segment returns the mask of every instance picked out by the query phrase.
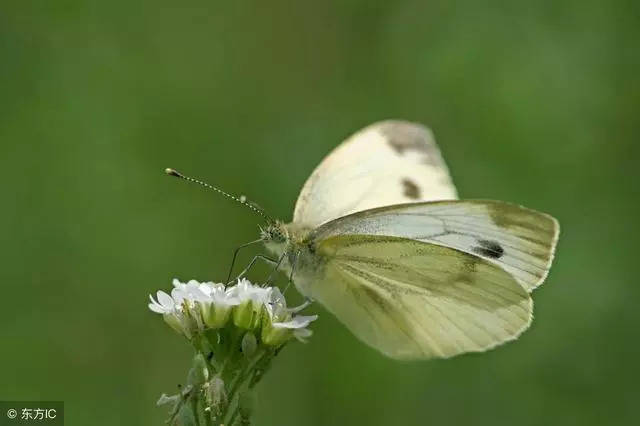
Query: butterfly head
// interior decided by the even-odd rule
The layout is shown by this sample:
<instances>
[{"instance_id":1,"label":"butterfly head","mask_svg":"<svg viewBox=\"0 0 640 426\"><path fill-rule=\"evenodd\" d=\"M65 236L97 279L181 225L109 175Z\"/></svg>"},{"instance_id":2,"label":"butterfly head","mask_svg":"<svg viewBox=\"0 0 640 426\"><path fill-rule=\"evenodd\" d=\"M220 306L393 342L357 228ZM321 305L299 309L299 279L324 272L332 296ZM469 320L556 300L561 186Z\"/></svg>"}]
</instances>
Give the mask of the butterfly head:
<instances>
[{"instance_id":1,"label":"butterfly head","mask_svg":"<svg viewBox=\"0 0 640 426\"><path fill-rule=\"evenodd\" d=\"M283 222L279 221L268 222L267 227L261 228L261 238L265 243L282 244L286 244L289 239L289 233L287 227Z\"/></svg>"},{"instance_id":2,"label":"butterfly head","mask_svg":"<svg viewBox=\"0 0 640 426\"><path fill-rule=\"evenodd\" d=\"M281 254L285 252L290 242L290 237L287 225L280 221L269 222L265 227L260 227L260 237L268 250L280 256Z\"/></svg>"}]
</instances>

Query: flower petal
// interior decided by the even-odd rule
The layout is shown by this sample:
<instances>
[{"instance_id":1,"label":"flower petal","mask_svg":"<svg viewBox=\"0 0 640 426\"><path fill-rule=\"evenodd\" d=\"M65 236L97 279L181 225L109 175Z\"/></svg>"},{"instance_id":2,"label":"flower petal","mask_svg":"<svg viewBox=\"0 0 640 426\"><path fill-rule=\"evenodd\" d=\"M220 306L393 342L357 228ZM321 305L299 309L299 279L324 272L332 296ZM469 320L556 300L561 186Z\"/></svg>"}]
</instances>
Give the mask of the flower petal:
<instances>
[{"instance_id":1,"label":"flower petal","mask_svg":"<svg viewBox=\"0 0 640 426\"><path fill-rule=\"evenodd\" d=\"M311 330L304 328L300 329L296 329L293 333L295 338L301 342L306 344L306 339L310 337L313 333Z\"/></svg>"},{"instance_id":2,"label":"flower petal","mask_svg":"<svg viewBox=\"0 0 640 426\"><path fill-rule=\"evenodd\" d=\"M171 292L171 296L173 300L176 305L182 305L187 295L186 294L184 290L178 288L174 288Z\"/></svg>"},{"instance_id":3,"label":"flower petal","mask_svg":"<svg viewBox=\"0 0 640 426\"><path fill-rule=\"evenodd\" d=\"M205 302L209 300L209 296L199 289L200 288L195 287L197 288L193 288L189 289L189 295L193 300L198 301Z\"/></svg>"},{"instance_id":4,"label":"flower petal","mask_svg":"<svg viewBox=\"0 0 640 426\"><path fill-rule=\"evenodd\" d=\"M274 328L300 329L308 326L311 322L316 320L319 317L316 315L309 316L297 316L286 322L276 322L272 324Z\"/></svg>"},{"instance_id":5,"label":"flower petal","mask_svg":"<svg viewBox=\"0 0 640 426\"><path fill-rule=\"evenodd\" d=\"M175 303L171 296L170 296L166 293L162 291L158 291L157 294L157 299L160 305L162 305L162 306L170 309L174 307Z\"/></svg>"},{"instance_id":6,"label":"flower petal","mask_svg":"<svg viewBox=\"0 0 640 426\"><path fill-rule=\"evenodd\" d=\"M149 303L148 306L150 310L156 313L162 314L166 313L166 309L154 302L155 303Z\"/></svg>"}]
</instances>

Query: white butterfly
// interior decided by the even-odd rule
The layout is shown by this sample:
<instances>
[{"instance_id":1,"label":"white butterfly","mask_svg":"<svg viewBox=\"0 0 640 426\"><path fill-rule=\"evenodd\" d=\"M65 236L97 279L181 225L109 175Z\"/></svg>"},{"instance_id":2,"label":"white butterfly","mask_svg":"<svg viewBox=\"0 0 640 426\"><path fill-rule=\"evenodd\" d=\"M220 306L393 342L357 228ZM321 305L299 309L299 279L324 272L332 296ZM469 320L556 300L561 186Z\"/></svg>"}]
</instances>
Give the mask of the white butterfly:
<instances>
[{"instance_id":1,"label":"white butterfly","mask_svg":"<svg viewBox=\"0 0 640 426\"><path fill-rule=\"evenodd\" d=\"M402 121L383 121L369 126L353 135L334 150L315 170L305 184L296 204L292 224L273 221L263 230L261 239L269 250L279 256L282 268L292 274L296 286L303 295L324 305L360 339L390 357L400 359L423 359L483 351L518 337L531 323L533 306L530 292L543 282L551 265L559 232L558 222L549 215L505 202L485 200L459 200L445 164L429 130L421 125ZM241 201L256 210L257 206Z\"/></svg>"},{"instance_id":2,"label":"white butterfly","mask_svg":"<svg viewBox=\"0 0 640 426\"><path fill-rule=\"evenodd\" d=\"M533 306L530 292L544 281L551 265L559 232L558 222L551 216L505 202L484 200L459 200L445 164L429 130L421 125L402 121L384 121L369 126L353 135L333 151L315 170L305 184L296 204L292 224L273 223L261 235L268 249L284 259L284 269L294 268L294 283L302 294L321 303L364 342L393 358L404 359L448 357L467 352L483 351L518 337L531 323Z\"/></svg>"}]
</instances>

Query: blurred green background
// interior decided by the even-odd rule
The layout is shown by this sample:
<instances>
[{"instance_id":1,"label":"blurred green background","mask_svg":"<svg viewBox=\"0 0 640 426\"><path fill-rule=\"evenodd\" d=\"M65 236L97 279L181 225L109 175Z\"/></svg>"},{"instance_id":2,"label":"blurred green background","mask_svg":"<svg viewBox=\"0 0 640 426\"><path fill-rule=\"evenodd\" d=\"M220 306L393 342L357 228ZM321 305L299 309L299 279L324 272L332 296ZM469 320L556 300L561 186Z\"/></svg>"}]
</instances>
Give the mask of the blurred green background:
<instances>
[{"instance_id":1,"label":"blurred green background","mask_svg":"<svg viewBox=\"0 0 640 426\"><path fill-rule=\"evenodd\" d=\"M0 170L2 190L1 226L0 399L65 400L67 425L161 425L166 411L153 405L160 394L183 382L191 355L188 345L146 308L148 293L169 288L171 277L222 280L235 247L256 238L259 220L249 210L162 174L170 166L250 197L275 216L289 220L301 184L325 155L350 133L376 120L393 117L423 122L433 129L462 197L509 200L556 215L563 226L556 263L545 286L535 292L536 320L520 340L488 353L443 361L404 363L392 361L365 347L319 306L312 307L321 315L310 343L287 346L258 390L256 425L509 425L634 424L637 420L640 285L636 276L640 205L638 179L640 4L636 1L544 1L532 2L416 1L271 2L249 1L3 1L0 6Z\"/></svg>"}]
</instances>

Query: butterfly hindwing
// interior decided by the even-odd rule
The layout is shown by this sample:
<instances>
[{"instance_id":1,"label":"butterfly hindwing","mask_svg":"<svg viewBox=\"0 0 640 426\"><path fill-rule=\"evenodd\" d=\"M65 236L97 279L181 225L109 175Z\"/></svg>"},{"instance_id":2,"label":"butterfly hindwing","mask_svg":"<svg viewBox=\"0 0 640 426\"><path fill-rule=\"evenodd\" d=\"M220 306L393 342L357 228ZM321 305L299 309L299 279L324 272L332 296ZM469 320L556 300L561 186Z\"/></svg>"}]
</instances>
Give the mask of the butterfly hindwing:
<instances>
[{"instance_id":1,"label":"butterfly hindwing","mask_svg":"<svg viewBox=\"0 0 640 426\"><path fill-rule=\"evenodd\" d=\"M360 235L331 236L317 243L317 251L326 261L322 278L311 286L311 296L323 304L359 338L388 356L399 359L421 359L452 356L466 352L482 351L517 337L531 322L532 302L528 294L511 275L490 262L454 249L407 239Z\"/></svg>"}]
</instances>

